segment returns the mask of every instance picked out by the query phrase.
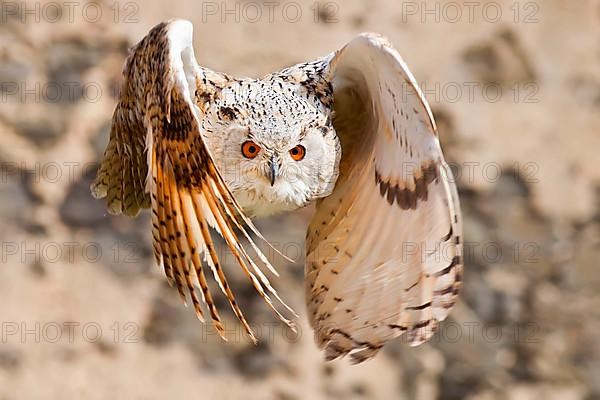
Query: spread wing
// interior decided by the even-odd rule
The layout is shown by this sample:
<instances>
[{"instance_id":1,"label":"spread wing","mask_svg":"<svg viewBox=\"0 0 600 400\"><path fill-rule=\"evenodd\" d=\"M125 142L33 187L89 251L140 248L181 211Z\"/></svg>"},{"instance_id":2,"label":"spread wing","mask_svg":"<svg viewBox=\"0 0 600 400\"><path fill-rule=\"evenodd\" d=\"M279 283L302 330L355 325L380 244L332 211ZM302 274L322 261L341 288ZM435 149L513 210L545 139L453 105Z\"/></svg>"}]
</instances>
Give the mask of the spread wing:
<instances>
[{"instance_id":1,"label":"spread wing","mask_svg":"<svg viewBox=\"0 0 600 400\"><path fill-rule=\"evenodd\" d=\"M143 40L132 49L124 70L124 83L119 102L114 113L109 144L92 190L96 198L106 197L109 213L135 215L143 208L151 207L153 245L156 262L163 267L170 284L176 286L184 304L190 296L198 318L204 320L203 303L207 307L214 325L224 339L223 326L207 282L207 274L211 271L221 291L227 298L235 314L253 339L252 331L236 301L219 260L217 246L211 237L211 228L220 233L246 275L268 304L286 324L292 325L274 306L271 295L283 304L267 279L238 240L236 229L246 237L260 259L269 268L273 269L250 237L249 231L258 232L237 204L217 170L201 134L202 104L193 102L208 97L218 82L226 81L228 77L197 66L192 46L192 25L187 21L178 20L156 25ZM196 287L200 289L200 299Z\"/></svg>"},{"instance_id":2,"label":"spread wing","mask_svg":"<svg viewBox=\"0 0 600 400\"><path fill-rule=\"evenodd\" d=\"M306 287L309 317L319 345L325 348L328 360L350 353L354 362L361 362L375 355L386 342L401 335L410 345L417 345L427 340L455 303L460 286L462 270L461 218L456 190L451 173L443 157L431 111L415 80L396 50L384 38L363 33L333 55L325 58L326 65L322 75L334 85L334 125L342 143L340 176L332 194L320 202L307 234Z\"/></svg>"}]
</instances>

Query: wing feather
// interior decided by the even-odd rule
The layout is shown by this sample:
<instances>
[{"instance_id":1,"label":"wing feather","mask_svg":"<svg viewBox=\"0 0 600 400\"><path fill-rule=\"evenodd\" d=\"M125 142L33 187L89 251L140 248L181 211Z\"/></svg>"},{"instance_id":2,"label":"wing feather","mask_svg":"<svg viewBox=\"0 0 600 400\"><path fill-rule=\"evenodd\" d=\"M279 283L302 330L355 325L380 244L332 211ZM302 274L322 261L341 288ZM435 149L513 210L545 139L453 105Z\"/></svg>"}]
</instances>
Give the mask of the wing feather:
<instances>
[{"instance_id":1,"label":"wing feather","mask_svg":"<svg viewBox=\"0 0 600 400\"><path fill-rule=\"evenodd\" d=\"M332 56L328 56L323 76L333 84L335 117L333 123L343 145L339 179L332 194L320 202L307 234L306 289L310 321L315 331L317 343L326 350L326 358L331 359L350 354L354 362L361 362L374 356L387 341L402 335L412 345L417 345L430 338L439 322L445 319L457 296L461 281L462 255L460 212L453 178L443 157L431 111L414 78L397 52L384 38L371 34L362 34Z\"/></svg>"},{"instance_id":2,"label":"wing feather","mask_svg":"<svg viewBox=\"0 0 600 400\"><path fill-rule=\"evenodd\" d=\"M184 304L189 296L199 319L204 320L203 303L207 307L214 325L224 339L224 328L206 279L205 264L209 268L221 291L252 340L256 340L251 328L235 298L217 254L216 245L211 236L211 228L222 235L251 283L282 321L293 328L293 324L278 311L272 299L271 294L285 307L291 310L278 296L269 281L238 240L235 229L239 229L267 268L275 271L250 236L250 231L264 239L243 212L226 186L202 138L201 127L202 110L192 100L195 91L211 78L227 79L229 78L199 67L195 60L192 45L192 25L187 21L175 20L155 26L143 40L132 49L124 70L125 81L119 102L114 113L109 143L92 189L93 196L106 199L109 213L135 215L143 208L150 207L152 211L153 250L156 261L164 270L170 285L175 285ZM198 285L200 289L200 298L195 290Z\"/></svg>"}]
</instances>

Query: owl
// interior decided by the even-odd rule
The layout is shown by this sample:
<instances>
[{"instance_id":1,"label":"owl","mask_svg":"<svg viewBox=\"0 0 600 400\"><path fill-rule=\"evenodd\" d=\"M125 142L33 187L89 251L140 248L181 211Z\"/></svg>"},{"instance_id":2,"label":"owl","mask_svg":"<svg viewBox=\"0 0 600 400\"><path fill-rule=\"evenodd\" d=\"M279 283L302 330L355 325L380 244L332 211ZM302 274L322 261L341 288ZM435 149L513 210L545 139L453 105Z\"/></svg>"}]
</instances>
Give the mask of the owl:
<instances>
[{"instance_id":1,"label":"owl","mask_svg":"<svg viewBox=\"0 0 600 400\"><path fill-rule=\"evenodd\" d=\"M257 244L265 240L251 220L317 203L306 237L305 288L308 318L327 361L348 355L356 364L372 357L389 341L400 336L413 346L428 340L456 302L462 278L462 226L457 193L452 174L442 154L432 113L423 95L400 55L385 38L371 33L359 35L342 48L318 60L289 67L259 79L237 78L199 66L192 46L192 23L182 20L172 20L155 26L131 51L124 68L124 82L112 121L111 135L91 193L97 198L106 198L109 213L133 216L150 207L154 258L185 303L190 300L200 321L207 315L225 340L224 327L208 282L212 279L251 338L255 337L231 290L211 232L221 236L250 283L282 322L293 328L293 311L277 294L264 270L277 274Z\"/></svg>"}]
</instances>

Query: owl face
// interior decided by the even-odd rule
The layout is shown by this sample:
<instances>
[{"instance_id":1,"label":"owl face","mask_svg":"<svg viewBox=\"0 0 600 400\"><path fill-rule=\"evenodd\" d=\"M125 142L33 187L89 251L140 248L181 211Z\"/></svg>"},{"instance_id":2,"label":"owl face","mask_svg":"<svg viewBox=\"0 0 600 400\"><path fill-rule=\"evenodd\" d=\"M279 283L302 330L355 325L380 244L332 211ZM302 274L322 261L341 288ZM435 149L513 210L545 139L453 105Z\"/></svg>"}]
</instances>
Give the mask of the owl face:
<instances>
[{"instance_id":1,"label":"owl face","mask_svg":"<svg viewBox=\"0 0 600 400\"><path fill-rule=\"evenodd\" d=\"M261 81L237 82L221 91L219 98L211 107L211 126L208 143L214 158L227 184L246 213L253 217L265 216L302 207L312 200L329 195L333 189L337 176L340 151L339 143L328 112L313 98L296 85L275 80L270 82Z\"/></svg>"}]
</instances>

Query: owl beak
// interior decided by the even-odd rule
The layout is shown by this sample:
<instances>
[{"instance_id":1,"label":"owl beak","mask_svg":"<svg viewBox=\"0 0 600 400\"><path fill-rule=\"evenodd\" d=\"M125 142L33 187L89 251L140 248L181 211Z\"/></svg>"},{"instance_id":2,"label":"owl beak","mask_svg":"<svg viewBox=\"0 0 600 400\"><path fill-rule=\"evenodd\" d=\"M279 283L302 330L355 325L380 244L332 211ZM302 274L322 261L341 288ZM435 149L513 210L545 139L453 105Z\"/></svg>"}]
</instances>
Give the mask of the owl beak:
<instances>
[{"instance_id":1,"label":"owl beak","mask_svg":"<svg viewBox=\"0 0 600 400\"><path fill-rule=\"evenodd\" d=\"M269 174L270 182L271 186L274 186L275 180L279 173L279 166L275 156L273 155L269 161Z\"/></svg>"}]
</instances>

